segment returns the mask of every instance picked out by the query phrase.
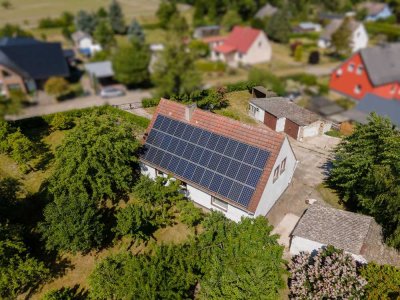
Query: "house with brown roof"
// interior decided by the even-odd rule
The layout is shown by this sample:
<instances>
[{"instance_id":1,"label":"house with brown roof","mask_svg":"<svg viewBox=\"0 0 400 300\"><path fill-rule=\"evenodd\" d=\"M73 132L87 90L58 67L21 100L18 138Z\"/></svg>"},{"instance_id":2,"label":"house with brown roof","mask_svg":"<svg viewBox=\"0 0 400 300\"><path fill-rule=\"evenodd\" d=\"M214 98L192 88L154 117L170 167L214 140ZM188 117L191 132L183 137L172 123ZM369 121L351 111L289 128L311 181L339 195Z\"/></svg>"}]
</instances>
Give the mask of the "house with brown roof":
<instances>
[{"instance_id":1,"label":"house with brown roof","mask_svg":"<svg viewBox=\"0 0 400 300\"><path fill-rule=\"evenodd\" d=\"M182 182L182 187L188 198L206 209L221 211L226 217L235 221L240 221L241 217L255 217L260 215L265 216L286 189L291 181L297 162L289 141L285 135L276 132L268 128L251 126L232 119L199 109L195 105L187 106L162 98L145 134L143 144L143 153L140 158L141 172L153 179L159 176L170 176Z\"/></svg>"},{"instance_id":2,"label":"house with brown roof","mask_svg":"<svg viewBox=\"0 0 400 300\"><path fill-rule=\"evenodd\" d=\"M270 128L278 132L284 132L293 138L300 141L307 137L311 137L321 135L330 130L332 125L332 122L325 120L318 115L294 103L286 98L273 96L271 97L260 97L251 99L249 105L249 115L255 119L261 122Z\"/></svg>"},{"instance_id":3,"label":"house with brown roof","mask_svg":"<svg viewBox=\"0 0 400 300\"><path fill-rule=\"evenodd\" d=\"M365 10L366 14L365 21L375 21L389 18L392 14L391 8L390 8L388 3L376 2L365 2L360 4L358 8L361 10Z\"/></svg>"},{"instance_id":4,"label":"house with brown roof","mask_svg":"<svg viewBox=\"0 0 400 300\"><path fill-rule=\"evenodd\" d=\"M353 53L354 52L367 47L369 39L366 29L362 23L355 20L349 16L350 20L348 24L348 28L351 34L349 41L349 46ZM332 37L335 32L340 28L345 19L344 18L340 19L332 19L328 25L324 29L318 41L318 47L324 49L332 47Z\"/></svg>"},{"instance_id":5,"label":"house with brown roof","mask_svg":"<svg viewBox=\"0 0 400 300\"><path fill-rule=\"evenodd\" d=\"M272 53L272 49L268 39L264 31L248 27L235 26L228 36L211 49L211 60L218 61L222 61L233 67L235 67L241 64L246 65L252 65L258 63L267 62L271 60Z\"/></svg>"},{"instance_id":6,"label":"house with brown roof","mask_svg":"<svg viewBox=\"0 0 400 300\"><path fill-rule=\"evenodd\" d=\"M400 256L398 251L385 245L383 242L381 227L376 223L373 217L354 213L321 205L316 203L311 205L302 216L291 234L290 251L290 255L296 255L302 252L312 253L312 252L328 245L331 245L350 254L358 261L364 263L372 261L382 264L400 265Z\"/></svg>"}]
</instances>

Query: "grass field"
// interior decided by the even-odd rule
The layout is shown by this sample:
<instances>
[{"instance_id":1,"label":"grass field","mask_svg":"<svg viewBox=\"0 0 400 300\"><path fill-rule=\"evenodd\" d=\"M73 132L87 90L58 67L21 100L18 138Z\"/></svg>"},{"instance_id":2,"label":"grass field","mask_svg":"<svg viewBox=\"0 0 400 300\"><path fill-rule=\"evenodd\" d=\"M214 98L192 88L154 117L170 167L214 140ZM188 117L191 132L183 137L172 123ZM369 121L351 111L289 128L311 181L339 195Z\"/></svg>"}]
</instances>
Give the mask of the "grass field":
<instances>
[{"instance_id":1,"label":"grass field","mask_svg":"<svg viewBox=\"0 0 400 300\"><path fill-rule=\"evenodd\" d=\"M11 0L12 7L9 9L0 8L0 26L6 23L20 24L30 28L36 27L38 20L47 17L57 17L64 11L69 11L73 13L82 10L95 11L102 6L106 8L109 6L110 0L42 0ZM123 10L126 20L130 20L134 17L142 21L151 22L152 19L155 20L155 13L161 0L119 0Z\"/></svg>"}]
</instances>

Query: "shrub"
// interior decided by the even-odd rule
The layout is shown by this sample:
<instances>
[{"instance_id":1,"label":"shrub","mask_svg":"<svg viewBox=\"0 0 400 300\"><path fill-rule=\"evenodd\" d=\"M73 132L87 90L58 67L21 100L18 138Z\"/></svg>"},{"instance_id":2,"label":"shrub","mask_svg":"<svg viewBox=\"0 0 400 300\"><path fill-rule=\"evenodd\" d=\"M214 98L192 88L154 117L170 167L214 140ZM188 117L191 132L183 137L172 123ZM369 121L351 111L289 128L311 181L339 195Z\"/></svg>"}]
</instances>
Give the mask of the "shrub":
<instances>
[{"instance_id":1,"label":"shrub","mask_svg":"<svg viewBox=\"0 0 400 300\"><path fill-rule=\"evenodd\" d=\"M57 97L58 97L69 92L69 85L67 81L63 78L59 77L51 77L51 78L47 80L44 87L47 94L53 95Z\"/></svg>"},{"instance_id":2,"label":"shrub","mask_svg":"<svg viewBox=\"0 0 400 300\"><path fill-rule=\"evenodd\" d=\"M51 126L53 130L66 130L71 129L74 125L74 123L72 117L71 117L66 114L60 113L58 113L54 115L50 123L50 127Z\"/></svg>"},{"instance_id":3,"label":"shrub","mask_svg":"<svg viewBox=\"0 0 400 300\"><path fill-rule=\"evenodd\" d=\"M11 156L20 167L21 171L25 172L29 169L24 168L30 160L34 158L35 152L35 146L33 142L29 140L26 136L22 134L20 130L8 135L7 140L8 145L9 149L8 149Z\"/></svg>"},{"instance_id":4,"label":"shrub","mask_svg":"<svg viewBox=\"0 0 400 300\"><path fill-rule=\"evenodd\" d=\"M210 51L209 45L200 40L192 40L189 44L189 49L195 57L203 58L208 56Z\"/></svg>"},{"instance_id":5,"label":"shrub","mask_svg":"<svg viewBox=\"0 0 400 300\"><path fill-rule=\"evenodd\" d=\"M354 107L355 105L356 104L352 101L346 98L341 98L337 100L336 103L340 106L347 110L348 110Z\"/></svg>"},{"instance_id":6,"label":"shrub","mask_svg":"<svg viewBox=\"0 0 400 300\"><path fill-rule=\"evenodd\" d=\"M202 72L225 72L226 68L226 66L223 62L217 61L219 62L207 61L198 61L195 63L197 69Z\"/></svg>"},{"instance_id":7,"label":"shrub","mask_svg":"<svg viewBox=\"0 0 400 300\"><path fill-rule=\"evenodd\" d=\"M180 221L185 224L191 227L195 226L199 224L200 224L203 219L203 214L201 209L195 206L193 202L185 199L177 203L177 207L180 213L179 218Z\"/></svg>"},{"instance_id":8,"label":"shrub","mask_svg":"<svg viewBox=\"0 0 400 300\"><path fill-rule=\"evenodd\" d=\"M228 94L230 92L248 90L250 93L254 86L257 86L257 84L253 82L249 81L240 81L240 82L228 84L227 86L226 86Z\"/></svg>"},{"instance_id":9,"label":"shrub","mask_svg":"<svg viewBox=\"0 0 400 300\"><path fill-rule=\"evenodd\" d=\"M289 265L290 275L289 283L290 293L291 297L297 299L361 299L365 293L364 288L366 284L365 280L357 274L356 262L350 255L346 254L341 250L337 250L332 245L318 251L315 255L308 254L303 252L293 257Z\"/></svg>"},{"instance_id":10,"label":"shrub","mask_svg":"<svg viewBox=\"0 0 400 300\"><path fill-rule=\"evenodd\" d=\"M239 115L232 111L227 110L223 110L219 112L219 114L232 119L236 120L240 120L240 119Z\"/></svg>"},{"instance_id":11,"label":"shrub","mask_svg":"<svg viewBox=\"0 0 400 300\"><path fill-rule=\"evenodd\" d=\"M142 107L144 108L153 107L158 105L160 101L160 98L158 97L154 97L156 98L146 98L142 99Z\"/></svg>"},{"instance_id":12,"label":"shrub","mask_svg":"<svg viewBox=\"0 0 400 300\"><path fill-rule=\"evenodd\" d=\"M300 82L302 84L309 86L313 86L317 84L317 76L311 74L303 73L299 73L301 74L297 74L285 77L286 80L289 79Z\"/></svg>"},{"instance_id":13,"label":"shrub","mask_svg":"<svg viewBox=\"0 0 400 300\"><path fill-rule=\"evenodd\" d=\"M46 293L41 300L74 300L75 298L75 292L70 288L62 288L58 290L52 290Z\"/></svg>"},{"instance_id":14,"label":"shrub","mask_svg":"<svg viewBox=\"0 0 400 300\"><path fill-rule=\"evenodd\" d=\"M284 81L272 73L268 71L254 68L250 70L248 78L250 83L251 82L257 84L255 85L260 85L272 90L274 92L280 96L284 95L285 93L285 86Z\"/></svg>"},{"instance_id":15,"label":"shrub","mask_svg":"<svg viewBox=\"0 0 400 300\"><path fill-rule=\"evenodd\" d=\"M327 131L325 134L332 137L341 137L342 135L342 133L340 131L336 130L332 130L334 129Z\"/></svg>"}]
</instances>

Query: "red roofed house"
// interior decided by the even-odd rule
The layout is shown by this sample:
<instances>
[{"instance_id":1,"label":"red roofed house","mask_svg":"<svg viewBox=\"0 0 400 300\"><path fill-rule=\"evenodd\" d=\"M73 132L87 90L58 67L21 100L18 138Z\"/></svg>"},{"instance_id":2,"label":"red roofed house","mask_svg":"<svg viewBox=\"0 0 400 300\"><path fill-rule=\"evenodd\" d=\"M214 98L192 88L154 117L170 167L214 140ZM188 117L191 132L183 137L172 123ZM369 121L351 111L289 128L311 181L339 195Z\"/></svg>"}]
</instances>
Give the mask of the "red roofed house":
<instances>
[{"instance_id":1,"label":"red roofed house","mask_svg":"<svg viewBox=\"0 0 400 300\"><path fill-rule=\"evenodd\" d=\"M255 29L248 27L235 26L231 32L223 42L213 48L211 52L211 59L217 61L215 60L225 61L228 65L236 67L240 64L249 65L270 61L272 54L271 46L265 33L261 30Z\"/></svg>"},{"instance_id":2,"label":"red roofed house","mask_svg":"<svg viewBox=\"0 0 400 300\"><path fill-rule=\"evenodd\" d=\"M296 158L287 137L264 126L250 126L228 118L204 111L193 106L187 106L162 98L144 137L144 149L140 159L141 173L154 179L158 176L169 176L180 180L187 197L201 206L211 210L221 211L227 217L235 221L240 221L241 217L265 216L286 189L291 181L296 165Z\"/></svg>"},{"instance_id":3,"label":"red roofed house","mask_svg":"<svg viewBox=\"0 0 400 300\"><path fill-rule=\"evenodd\" d=\"M372 94L387 99L395 99L400 100L400 43L392 43L363 49L357 52L332 72L329 85L331 90L356 100L361 100L368 94Z\"/></svg>"}]
</instances>

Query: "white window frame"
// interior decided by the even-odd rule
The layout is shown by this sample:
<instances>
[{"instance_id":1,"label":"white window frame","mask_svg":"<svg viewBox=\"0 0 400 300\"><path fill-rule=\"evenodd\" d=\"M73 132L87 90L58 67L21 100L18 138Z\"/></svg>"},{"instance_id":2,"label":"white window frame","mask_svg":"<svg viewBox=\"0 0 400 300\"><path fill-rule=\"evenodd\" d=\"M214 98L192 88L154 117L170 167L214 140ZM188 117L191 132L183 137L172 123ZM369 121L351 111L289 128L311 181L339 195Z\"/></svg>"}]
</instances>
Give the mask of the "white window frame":
<instances>
[{"instance_id":1,"label":"white window frame","mask_svg":"<svg viewBox=\"0 0 400 300\"><path fill-rule=\"evenodd\" d=\"M357 84L354 88L354 93L356 94L360 94L362 90L362 86L359 84Z\"/></svg>"},{"instance_id":2,"label":"white window frame","mask_svg":"<svg viewBox=\"0 0 400 300\"><path fill-rule=\"evenodd\" d=\"M212 196L211 197L211 205L218 208L219 209L225 211L225 212L228 211L229 204L227 202L220 199L216 197Z\"/></svg>"},{"instance_id":3,"label":"white window frame","mask_svg":"<svg viewBox=\"0 0 400 300\"><path fill-rule=\"evenodd\" d=\"M275 183L279 177L280 169L280 165L279 165L274 169L273 178L273 183Z\"/></svg>"},{"instance_id":4,"label":"white window frame","mask_svg":"<svg viewBox=\"0 0 400 300\"><path fill-rule=\"evenodd\" d=\"M349 71L347 72L353 72L355 68L355 64L354 63L350 63L348 66L347 70Z\"/></svg>"},{"instance_id":5,"label":"white window frame","mask_svg":"<svg viewBox=\"0 0 400 300\"><path fill-rule=\"evenodd\" d=\"M343 71L340 67L338 70L337 68L336 75L338 77L342 76L343 72Z\"/></svg>"},{"instance_id":6,"label":"white window frame","mask_svg":"<svg viewBox=\"0 0 400 300\"><path fill-rule=\"evenodd\" d=\"M280 174L284 173L284 172L286 169L286 162L287 158L285 157L282 161L280 165Z\"/></svg>"},{"instance_id":7,"label":"white window frame","mask_svg":"<svg viewBox=\"0 0 400 300\"><path fill-rule=\"evenodd\" d=\"M163 177L163 178L167 177L167 174L160 170L156 169L155 168L156 173L156 177Z\"/></svg>"},{"instance_id":8,"label":"white window frame","mask_svg":"<svg viewBox=\"0 0 400 300\"><path fill-rule=\"evenodd\" d=\"M390 92L393 96L395 94L396 90L396 85L393 84L391 87L391 90Z\"/></svg>"},{"instance_id":9,"label":"white window frame","mask_svg":"<svg viewBox=\"0 0 400 300\"><path fill-rule=\"evenodd\" d=\"M259 108L251 104L249 104L249 108L250 114L254 115L252 116L256 115L256 114L259 110Z\"/></svg>"},{"instance_id":10,"label":"white window frame","mask_svg":"<svg viewBox=\"0 0 400 300\"><path fill-rule=\"evenodd\" d=\"M364 68L362 65L359 65L357 68L356 74L358 75L362 75Z\"/></svg>"}]
</instances>

